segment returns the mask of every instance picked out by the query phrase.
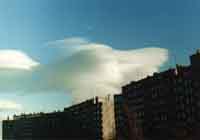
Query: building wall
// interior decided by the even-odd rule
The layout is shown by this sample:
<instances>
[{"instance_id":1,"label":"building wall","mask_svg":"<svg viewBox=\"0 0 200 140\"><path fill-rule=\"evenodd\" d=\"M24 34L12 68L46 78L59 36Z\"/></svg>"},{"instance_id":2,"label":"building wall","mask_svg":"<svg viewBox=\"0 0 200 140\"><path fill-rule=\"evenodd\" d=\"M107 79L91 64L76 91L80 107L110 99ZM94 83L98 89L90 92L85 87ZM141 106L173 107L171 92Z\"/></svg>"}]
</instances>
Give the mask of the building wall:
<instances>
[{"instance_id":1,"label":"building wall","mask_svg":"<svg viewBox=\"0 0 200 140\"><path fill-rule=\"evenodd\" d=\"M115 120L114 107L113 98L112 100L110 96L106 96L108 97L103 98L102 103L102 126L103 136L103 140L114 140L115 138Z\"/></svg>"},{"instance_id":2,"label":"building wall","mask_svg":"<svg viewBox=\"0 0 200 140\"><path fill-rule=\"evenodd\" d=\"M25 140L29 139L38 140L42 140L49 139L47 140L56 139L86 139L93 140L96 135L88 128L83 126L85 125L79 121L81 120L77 120L73 118L68 114L64 113L66 112L60 112L62 113L58 113L46 114L41 116L30 118L21 118L17 120L8 121L4 121L3 124L3 140ZM10 128L9 124L12 124Z\"/></svg>"},{"instance_id":3,"label":"building wall","mask_svg":"<svg viewBox=\"0 0 200 140\"><path fill-rule=\"evenodd\" d=\"M96 98L88 100L79 104L74 105L70 107L66 108L62 112L44 113L30 114L28 115L26 114L18 116L14 116L14 120L7 120L3 121L3 140L46 140L44 139L51 140L109 140L113 140L115 135L114 108L112 100L108 98L101 99L97 97Z\"/></svg>"},{"instance_id":4,"label":"building wall","mask_svg":"<svg viewBox=\"0 0 200 140\"><path fill-rule=\"evenodd\" d=\"M66 140L70 139L83 140L102 140L102 125L101 127L102 120L102 116L101 118L102 112L101 103L96 100L92 99L77 105L65 109L64 111L44 114L38 114L15 116L13 120L7 120L3 121L3 140L25 140L29 139L36 140L42 139L41 140L49 139L47 140L56 139L61 139Z\"/></svg>"},{"instance_id":5,"label":"building wall","mask_svg":"<svg viewBox=\"0 0 200 140\"><path fill-rule=\"evenodd\" d=\"M152 76L150 76L136 82L132 82L122 88L122 94L124 98L124 102L128 105L128 108L131 112L136 114L137 127L142 127L143 132L146 137L163 138L169 138L182 137L193 134L190 131L197 132L194 130L199 128L200 113L200 80L199 76L200 64L200 52L191 56L191 66L183 66L179 65L174 69L170 69L166 71L160 73L156 73Z\"/></svg>"},{"instance_id":6,"label":"building wall","mask_svg":"<svg viewBox=\"0 0 200 140\"><path fill-rule=\"evenodd\" d=\"M127 119L124 109L124 99L122 95L120 93L119 95L115 95L114 98L114 103L115 119L116 135L116 140L128 140L128 130Z\"/></svg>"},{"instance_id":7,"label":"building wall","mask_svg":"<svg viewBox=\"0 0 200 140\"><path fill-rule=\"evenodd\" d=\"M194 92L191 90L193 85L191 80L175 75L174 71L172 70L164 72L166 73L161 73L145 79L136 83L133 83L124 88L123 92L127 102L128 106L131 111L136 113L137 125L143 128L144 135L151 137L160 135L165 137L173 135L173 129L177 128L181 128L185 125L191 125L195 120L195 113L196 105L194 100L195 96Z\"/></svg>"},{"instance_id":8,"label":"building wall","mask_svg":"<svg viewBox=\"0 0 200 140\"><path fill-rule=\"evenodd\" d=\"M79 120L83 123L85 127L89 127L89 129L93 132L95 139L101 140L102 138L103 140L102 133L103 135L102 126L102 102L98 100L100 99L97 96L96 98L88 100L79 104L71 106L72 107L66 108L65 107L64 112L67 112L72 114L72 116L78 120Z\"/></svg>"}]
</instances>

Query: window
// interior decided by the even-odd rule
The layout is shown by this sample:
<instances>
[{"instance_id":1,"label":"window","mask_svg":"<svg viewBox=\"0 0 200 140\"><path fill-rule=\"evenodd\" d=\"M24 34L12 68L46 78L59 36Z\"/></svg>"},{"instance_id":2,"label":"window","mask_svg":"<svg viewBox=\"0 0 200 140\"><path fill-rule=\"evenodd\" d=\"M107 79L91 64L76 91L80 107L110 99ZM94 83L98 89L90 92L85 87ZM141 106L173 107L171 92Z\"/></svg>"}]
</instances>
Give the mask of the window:
<instances>
[{"instance_id":1,"label":"window","mask_svg":"<svg viewBox=\"0 0 200 140\"><path fill-rule=\"evenodd\" d=\"M187 117L186 116L185 112L182 112L182 117L183 119Z\"/></svg>"},{"instance_id":2,"label":"window","mask_svg":"<svg viewBox=\"0 0 200 140\"><path fill-rule=\"evenodd\" d=\"M193 122L193 117L191 116L189 117L188 117L187 121L191 122L192 120Z\"/></svg>"},{"instance_id":3,"label":"window","mask_svg":"<svg viewBox=\"0 0 200 140\"><path fill-rule=\"evenodd\" d=\"M186 104L190 104L190 100L187 96L186 103Z\"/></svg>"},{"instance_id":4,"label":"window","mask_svg":"<svg viewBox=\"0 0 200 140\"><path fill-rule=\"evenodd\" d=\"M168 119L167 114L163 113L165 114L161 114L161 116L160 116L162 121L166 121Z\"/></svg>"},{"instance_id":5,"label":"window","mask_svg":"<svg viewBox=\"0 0 200 140\"><path fill-rule=\"evenodd\" d=\"M185 105L183 104L184 103L180 104L180 109L184 110L185 109Z\"/></svg>"},{"instance_id":6,"label":"window","mask_svg":"<svg viewBox=\"0 0 200 140\"><path fill-rule=\"evenodd\" d=\"M153 99L157 97L157 93L155 91L152 93L152 97Z\"/></svg>"}]
</instances>

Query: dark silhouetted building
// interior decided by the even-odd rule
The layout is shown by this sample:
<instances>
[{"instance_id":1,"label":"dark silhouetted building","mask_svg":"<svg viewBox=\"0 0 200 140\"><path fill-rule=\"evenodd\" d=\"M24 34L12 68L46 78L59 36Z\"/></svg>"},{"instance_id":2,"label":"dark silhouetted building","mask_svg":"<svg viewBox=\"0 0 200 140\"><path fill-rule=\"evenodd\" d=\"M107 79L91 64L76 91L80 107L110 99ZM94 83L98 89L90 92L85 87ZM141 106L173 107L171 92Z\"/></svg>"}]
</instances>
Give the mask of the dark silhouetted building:
<instances>
[{"instance_id":1,"label":"dark silhouetted building","mask_svg":"<svg viewBox=\"0 0 200 140\"><path fill-rule=\"evenodd\" d=\"M112 140L115 134L114 133L115 128L114 117L113 104L107 96L105 99L99 98L91 99L76 105L66 108L61 112L45 113L41 113L25 115L25 114L18 116L14 116L12 120L3 120L3 140Z\"/></svg>"},{"instance_id":2,"label":"dark silhouetted building","mask_svg":"<svg viewBox=\"0 0 200 140\"><path fill-rule=\"evenodd\" d=\"M156 73L155 72L153 76L149 76L143 79L138 81L134 81L127 85L122 88L122 94L124 102L130 112L135 113L136 117L136 127L141 128L145 137L155 139L175 139L188 137L196 135L199 129L200 119L200 56L200 52L196 51L198 52L190 57L191 62L191 66L185 66L177 65L175 69L170 69L166 71L160 73Z\"/></svg>"},{"instance_id":3,"label":"dark silhouetted building","mask_svg":"<svg viewBox=\"0 0 200 140\"><path fill-rule=\"evenodd\" d=\"M122 95L120 94L118 95L114 95L114 103L115 119L116 135L116 140L128 140L128 134L129 136L128 132L127 117L125 112L124 109L124 100Z\"/></svg>"}]
</instances>

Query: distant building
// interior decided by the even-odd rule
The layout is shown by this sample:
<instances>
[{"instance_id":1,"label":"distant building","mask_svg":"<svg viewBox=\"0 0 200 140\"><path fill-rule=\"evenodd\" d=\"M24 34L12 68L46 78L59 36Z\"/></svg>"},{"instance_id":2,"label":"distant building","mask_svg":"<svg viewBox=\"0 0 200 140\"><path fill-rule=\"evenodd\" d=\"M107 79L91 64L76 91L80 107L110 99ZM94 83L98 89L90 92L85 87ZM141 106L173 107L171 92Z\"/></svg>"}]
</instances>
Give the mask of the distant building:
<instances>
[{"instance_id":1,"label":"distant building","mask_svg":"<svg viewBox=\"0 0 200 140\"><path fill-rule=\"evenodd\" d=\"M95 99L91 99L76 105L66 108L62 112L44 113L32 114L26 115L14 116L13 120L3 120L3 140L113 140L115 135L114 111L113 103L108 97L104 99L96 97Z\"/></svg>"},{"instance_id":2,"label":"distant building","mask_svg":"<svg viewBox=\"0 0 200 140\"><path fill-rule=\"evenodd\" d=\"M198 52L190 57L191 62L191 66L185 66L177 65L175 69L170 69L166 71L160 73L156 73L152 76L150 76L136 82L132 82L122 88L122 93L124 100L124 104L126 104L128 108L131 112L136 114L137 127L142 129L144 136L154 139L171 139L192 136L196 135L195 132L199 129L200 121L200 57L200 52L196 51Z\"/></svg>"}]
</instances>

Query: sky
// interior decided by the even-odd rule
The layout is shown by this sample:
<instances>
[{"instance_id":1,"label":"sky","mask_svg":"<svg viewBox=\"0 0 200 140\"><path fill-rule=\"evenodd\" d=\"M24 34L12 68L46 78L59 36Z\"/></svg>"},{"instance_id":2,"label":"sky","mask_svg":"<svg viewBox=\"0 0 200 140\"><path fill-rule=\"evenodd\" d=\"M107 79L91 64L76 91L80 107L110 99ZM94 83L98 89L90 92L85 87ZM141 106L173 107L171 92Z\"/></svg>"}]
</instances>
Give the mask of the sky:
<instances>
[{"instance_id":1,"label":"sky","mask_svg":"<svg viewBox=\"0 0 200 140\"><path fill-rule=\"evenodd\" d=\"M120 93L120 87L132 81L141 79L156 72L165 70L171 67L175 67L175 63L189 65L189 55L193 54L199 47L200 42L199 38L200 34L200 0L153 0L149 1L145 0L44 0L0 0L0 118L3 119L9 115L33 112L50 112L56 110L63 110L63 108L75 103L82 101L95 96L104 96L108 94L113 94Z\"/></svg>"}]
</instances>

